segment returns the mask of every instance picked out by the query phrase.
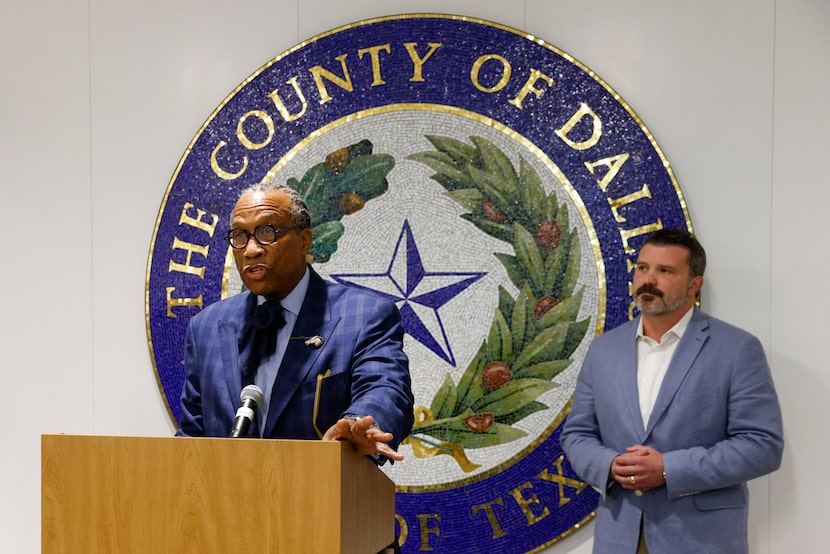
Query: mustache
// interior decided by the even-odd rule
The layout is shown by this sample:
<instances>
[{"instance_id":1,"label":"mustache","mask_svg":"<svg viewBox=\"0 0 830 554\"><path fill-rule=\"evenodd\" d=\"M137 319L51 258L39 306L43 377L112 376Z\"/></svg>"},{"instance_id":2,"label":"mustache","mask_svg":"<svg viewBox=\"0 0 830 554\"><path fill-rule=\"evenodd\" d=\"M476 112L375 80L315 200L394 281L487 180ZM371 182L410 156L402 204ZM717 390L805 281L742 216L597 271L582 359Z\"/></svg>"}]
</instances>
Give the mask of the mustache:
<instances>
[{"instance_id":1,"label":"mustache","mask_svg":"<svg viewBox=\"0 0 830 554\"><path fill-rule=\"evenodd\" d=\"M644 284L636 290L635 297L638 297L642 294L650 294L662 298L664 295L664 293L654 285L650 284Z\"/></svg>"}]
</instances>

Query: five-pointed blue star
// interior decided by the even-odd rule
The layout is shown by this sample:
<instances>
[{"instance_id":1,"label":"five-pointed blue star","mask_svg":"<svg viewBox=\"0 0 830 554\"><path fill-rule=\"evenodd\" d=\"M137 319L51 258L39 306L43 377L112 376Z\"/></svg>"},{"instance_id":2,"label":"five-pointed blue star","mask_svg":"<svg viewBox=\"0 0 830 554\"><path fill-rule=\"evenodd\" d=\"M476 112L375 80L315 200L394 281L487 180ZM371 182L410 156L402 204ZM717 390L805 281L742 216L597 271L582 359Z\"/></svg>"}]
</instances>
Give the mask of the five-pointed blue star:
<instances>
[{"instance_id":1,"label":"five-pointed blue star","mask_svg":"<svg viewBox=\"0 0 830 554\"><path fill-rule=\"evenodd\" d=\"M486 274L482 272L429 272L424 268L419 251L408 221L405 219L387 270L383 273L366 273L332 274L332 278L341 283L378 292L399 304L403 327L406 332L452 366L457 365L439 312L440 308Z\"/></svg>"}]
</instances>

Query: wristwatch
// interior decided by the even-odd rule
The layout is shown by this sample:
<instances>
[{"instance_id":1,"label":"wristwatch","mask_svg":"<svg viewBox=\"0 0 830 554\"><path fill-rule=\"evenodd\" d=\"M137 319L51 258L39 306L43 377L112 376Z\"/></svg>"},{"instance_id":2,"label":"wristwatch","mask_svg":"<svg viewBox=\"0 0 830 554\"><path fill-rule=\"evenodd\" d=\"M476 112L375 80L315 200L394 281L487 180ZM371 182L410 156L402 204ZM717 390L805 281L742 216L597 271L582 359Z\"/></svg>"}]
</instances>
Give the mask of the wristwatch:
<instances>
[{"instance_id":1,"label":"wristwatch","mask_svg":"<svg viewBox=\"0 0 830 554\"><path fill-rule=\"evenodd\" d=\"M348 413L341 416L341 419L345 419L347 420L356 422L360 420L367 415L360 415ZM370 426L370 428L380 429L380 428L376 421Z\"/></svg>"}]
</instances>

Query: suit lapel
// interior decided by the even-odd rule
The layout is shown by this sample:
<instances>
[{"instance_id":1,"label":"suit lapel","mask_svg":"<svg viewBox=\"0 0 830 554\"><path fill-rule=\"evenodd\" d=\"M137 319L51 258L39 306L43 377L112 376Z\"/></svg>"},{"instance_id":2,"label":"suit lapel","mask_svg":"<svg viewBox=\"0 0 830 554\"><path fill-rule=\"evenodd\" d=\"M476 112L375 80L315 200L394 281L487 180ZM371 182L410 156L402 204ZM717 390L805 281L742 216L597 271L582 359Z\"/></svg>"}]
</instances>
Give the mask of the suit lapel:
<instances>
[{"instance_id":1,"label":"suit lapel","mask_svg":"<svg viewBox=\"0 0 830 554\"><path fill-rule=\"evenodd\" d=\"M270 436L288 403L308 374L317 358L327 346L332 333L340 319L331 320L325 281L311 269L308 289L277 375L272 392L264 436ZM304 344L306 340L316 335L323 339L322 348Z\"/></svg>"},{"instance_id":2,"label":"suit lapel","mask_svg":"<svg viewBox=\"0 0 830 554\"><path fill-rule=\"evenodd\" d=\"M241 334L245 331L244 326L245 313L247 302L255 301L255 295L247 293L245 299L237 309L230 310L227 318L218 320L217 324L221 345L222 366L229 396L233 405L238 406L240 392L243 387L253 383L252 376L246 377L242 375L241 369L246 364L251 352L251 340L247 341L246 347L240 352ZM260 418L255 418L248 436L259 436L257 422Z\"/></svg>"},{"instance_id":3,"label":"suit lapel","mask_svg":"<svg viewBox=\"0 0 830 554\"><path fill-rule=\"evenodd\" d=\"M222 357L222 367L228 392L232 405L237 406L239 402L239 393L244 385L249 385L252 381L242 382L242 368L246 362L251 352L251 341L247 341L246 347L240 352L240 346L241 335L244 331L243 324L245 317L245 306L252 294L248 293L245 300L235 309L230 310L220 319L215 323L219 334L220 346L219 350ZM255 419L249 434L258 432Z\"/></svg>"},{"instance_id":4,"label":"suit lapel","mask_svg":"<svg viewBox=\"0 0 830 554\"><path fill-rule=\"evenodd\" d=\"M629 414L630 418L634 423L634 427L639 432L644 429L644 425L639 405L639 396L637 376L637 338L638 321L634 321L629 332L623 339L622 349L620 357L620 365L623 369L621 388L623 392L623 399Z\"/></svg>"},{"instance_id":5,"label":"suit lapel","mask_svg":"<svg viewBox=\"0 0 830 554\"><path fill-rule=\"evenodd\" d=\"M694 312L688 326L679 343L666 373L648 423L645 437L648 437L671 403L698 355L708 336L708 319L706 315L695 307Z\"/></svg>"}]
</instances>

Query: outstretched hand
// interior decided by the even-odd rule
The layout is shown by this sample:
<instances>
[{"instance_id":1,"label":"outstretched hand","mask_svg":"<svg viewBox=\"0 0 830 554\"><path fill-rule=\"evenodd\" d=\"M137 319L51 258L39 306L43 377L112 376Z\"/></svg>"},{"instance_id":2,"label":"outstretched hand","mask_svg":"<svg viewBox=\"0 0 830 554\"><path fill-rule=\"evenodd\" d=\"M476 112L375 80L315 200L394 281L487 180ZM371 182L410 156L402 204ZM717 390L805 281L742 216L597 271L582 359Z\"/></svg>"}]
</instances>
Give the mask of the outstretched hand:
<instances>
[{"instance_id":1,"label":"outstretched hand","mask_svg":"<svg viewBox=\"0 0 830 554\"><path fill-rule=\"evenodd\" d=\"M393 439L393 434L382 431L375 423L371 415L357 419L340 419L323 435L322 440L326 441L343 440L349 441L360 454L369 455L378 454L399 462L405 458L398 453L386 443Z\"/></svg>"}]
</instances>

